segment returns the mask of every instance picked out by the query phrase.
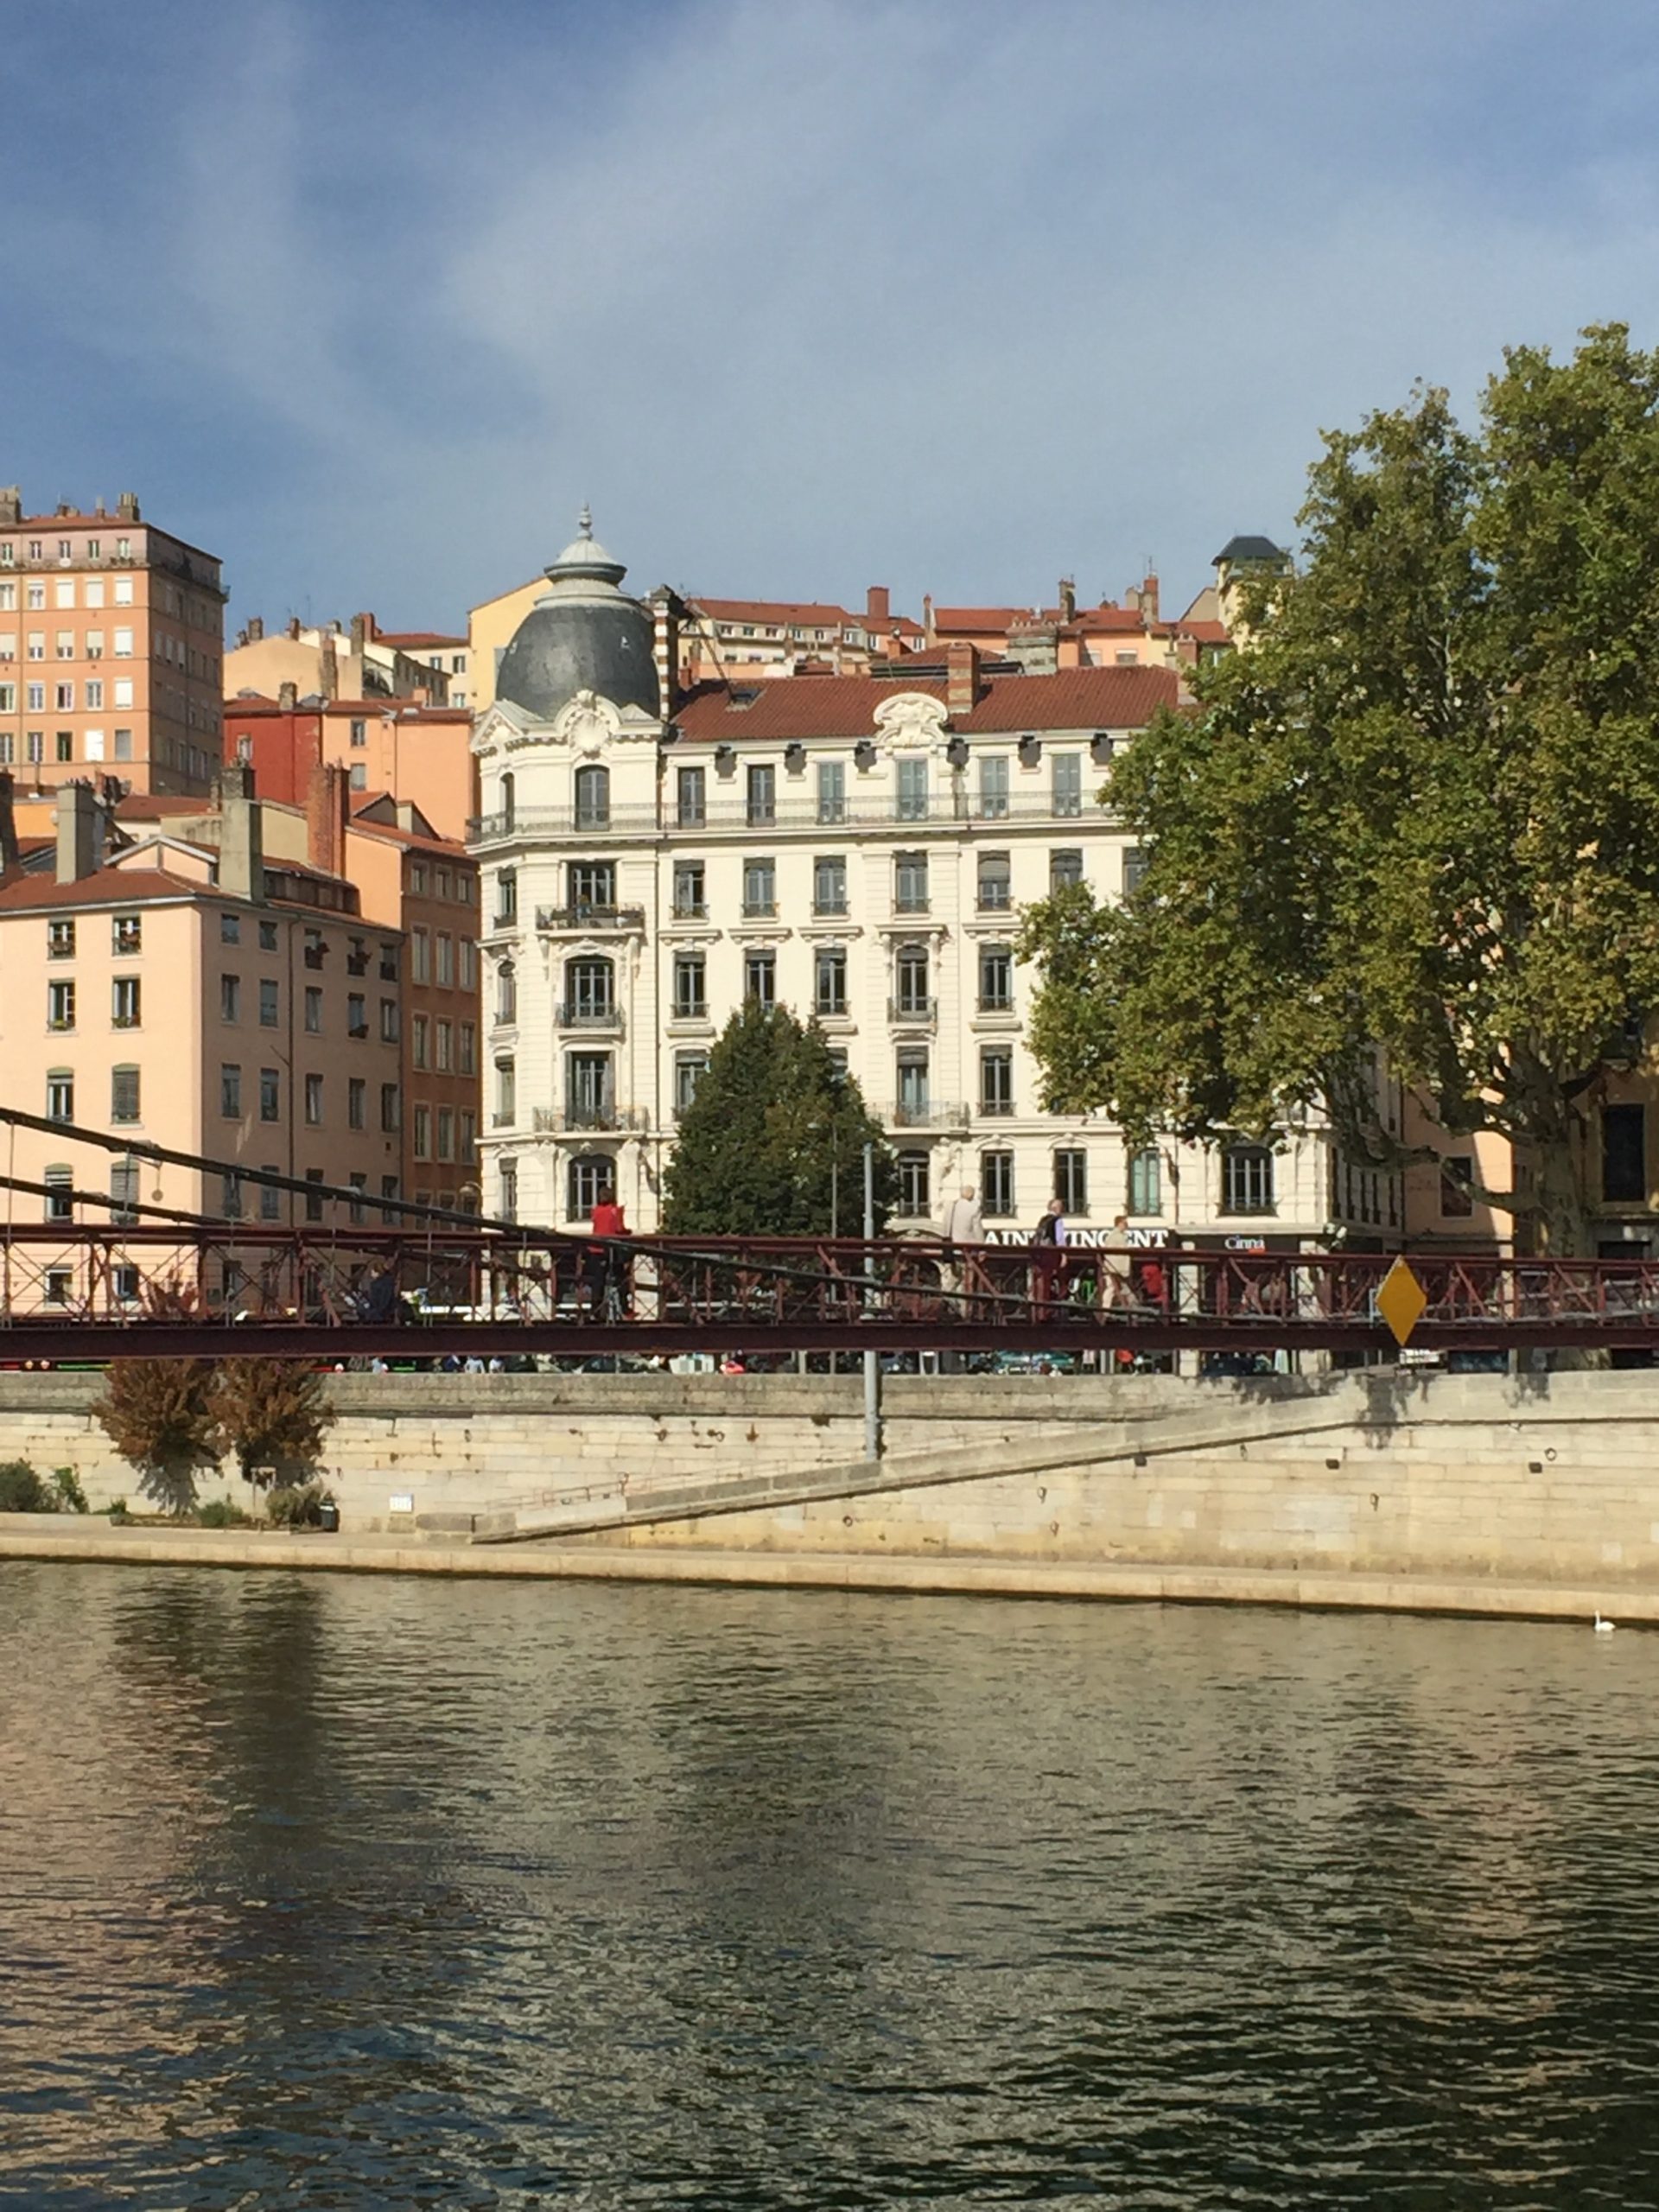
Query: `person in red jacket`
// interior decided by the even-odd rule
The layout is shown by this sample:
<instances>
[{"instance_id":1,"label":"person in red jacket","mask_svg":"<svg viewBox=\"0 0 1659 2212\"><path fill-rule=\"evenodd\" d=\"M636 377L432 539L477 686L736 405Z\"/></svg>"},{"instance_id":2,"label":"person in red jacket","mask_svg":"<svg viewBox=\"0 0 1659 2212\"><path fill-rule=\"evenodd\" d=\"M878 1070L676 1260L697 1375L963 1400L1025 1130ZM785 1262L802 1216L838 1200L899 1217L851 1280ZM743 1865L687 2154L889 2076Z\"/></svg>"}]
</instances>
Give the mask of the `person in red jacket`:
<instances>
[{"instance_id":1,"label":"person in red jacket","mask_svg":"<svg viewBox=\"0 0 1659 2212\"><path fill-rule=\"evenodd\" d=\"M629 1306L627 1267L626 1258L613 1242L591 1246L592 1270L597 1290L597 1307L601 1315L626 1312ZM603 1185L592 1209L590 1228L596 1238L616 1239L628 1236L623 1207L615 1198L613 1185Z\"/></svg>"}]
</instances>

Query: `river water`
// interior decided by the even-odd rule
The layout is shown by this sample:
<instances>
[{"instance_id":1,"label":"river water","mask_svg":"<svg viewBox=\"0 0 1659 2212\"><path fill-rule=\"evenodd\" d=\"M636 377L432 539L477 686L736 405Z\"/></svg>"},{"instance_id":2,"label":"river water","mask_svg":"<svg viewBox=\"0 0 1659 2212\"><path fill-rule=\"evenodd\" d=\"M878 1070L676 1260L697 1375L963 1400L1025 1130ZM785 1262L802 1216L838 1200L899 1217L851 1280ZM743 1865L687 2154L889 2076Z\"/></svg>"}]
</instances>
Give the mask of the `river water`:
<instances>
[{"instance_id":1,"label":"river water","mask_svg":"<svg viewBox=\"0 0 1659 2212\"><path fill-rule=\"evenodd\" d=\"M640 1586L437 1582L9 1563L0 1568L0 2205L107 2208L354 2207L951 2207L1084 2200L1135 2208L1644 2207L1659 2204L1659 1639L1567 1627Z\"/></svg>"}]
</instances>

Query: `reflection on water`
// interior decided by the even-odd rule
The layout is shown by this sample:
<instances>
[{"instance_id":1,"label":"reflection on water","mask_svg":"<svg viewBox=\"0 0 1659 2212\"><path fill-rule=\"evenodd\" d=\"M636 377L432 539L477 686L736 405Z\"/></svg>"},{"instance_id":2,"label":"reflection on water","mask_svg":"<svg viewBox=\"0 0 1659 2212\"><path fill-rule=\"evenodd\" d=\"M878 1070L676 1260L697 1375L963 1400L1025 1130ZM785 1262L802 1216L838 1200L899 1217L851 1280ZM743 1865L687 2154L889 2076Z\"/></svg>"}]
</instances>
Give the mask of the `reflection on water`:
<instances>
[{"instance_id":1,"label":"reflection on water","mask_svg":"<svg viewBox=\"0 0 1659 2212\"><path fill-rule=\"evenodd\" d=\"M1656 1699L1659 1640L1565 1628L622 1586L370 1580L10 1564L0 1567L0 2205L346 2207L944 2207L1085 2197L1133 2207L1649 2207L1659 2201Z\"/></svg>"}]
</instances>

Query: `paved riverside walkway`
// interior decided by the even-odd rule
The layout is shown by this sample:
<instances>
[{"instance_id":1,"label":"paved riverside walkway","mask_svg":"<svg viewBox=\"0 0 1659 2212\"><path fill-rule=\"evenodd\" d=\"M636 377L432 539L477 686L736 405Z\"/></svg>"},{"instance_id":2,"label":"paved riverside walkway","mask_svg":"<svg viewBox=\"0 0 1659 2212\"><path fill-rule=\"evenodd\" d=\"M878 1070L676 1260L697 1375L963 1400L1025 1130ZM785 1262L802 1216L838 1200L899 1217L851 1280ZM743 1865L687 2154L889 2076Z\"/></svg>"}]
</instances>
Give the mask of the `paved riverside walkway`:
<instances>
[{"instance_id":1,"label":"paved riverside walkway","mask_svg":"<svg viewBox=\"0 0 1659 2212\"><path fill-rule=\"evenodd\" d=\"M995 1558L775 1553L708 1548L537 1545L480 1548L462 1540L384 1535L340 1535L108 1525L10 1515L0 1532L0 1563L10 1559L230 1568L427 1574L539 1580L588 1580L1181 1604L1235 1604L1564 1620L1588 1623L1598 1610L1621 1624L1659 1627L1659 1586L1592 1586L1408 1573L1321 1573L1289 1569L1026 1561Z\"/></svg>"}]
</instances>

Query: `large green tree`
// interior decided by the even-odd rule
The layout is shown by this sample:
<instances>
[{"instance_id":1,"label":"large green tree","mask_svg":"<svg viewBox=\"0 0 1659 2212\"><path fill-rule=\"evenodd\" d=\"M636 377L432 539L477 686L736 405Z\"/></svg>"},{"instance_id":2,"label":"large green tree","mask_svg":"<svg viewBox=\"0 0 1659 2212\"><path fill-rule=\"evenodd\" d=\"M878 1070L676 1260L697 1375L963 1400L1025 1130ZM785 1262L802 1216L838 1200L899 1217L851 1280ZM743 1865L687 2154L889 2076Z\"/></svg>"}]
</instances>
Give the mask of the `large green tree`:
<instances>
[{"instance_id":1,"label":"large green tree","mask_svg":"<svg viewBox=\"0 0 1659 2212\"><path fill-rule=\"evenodd\" d=\"M897 1194L893 1158L855 1081L840 1071L817 1023L804 1027L785 1007L764 1007L752 999L731 1018L712 1050L709 1068L683 1119L665 1180L664 1228L669 1234L824 1234L830 1230L835 1212L842 1235L855 1235L862 1228L862 1147L874 1144L877 1228L883 1226Z\"/></svg>"},{"instance_id":2,"label":"large green tree","mask_svg":"<svg viewBox=\"0 0 1659 2212\"><path fill-rule=\"evenodd\" d=\"M1299 573L1246 587L1246 645L1195 677L1198 711L1166 715L1124 751L1103 795L1147 854L1136 894L1109 908L1072 889L1029 912L1021 950L1042 969L1030 1038L1056 1108L1109 1107L1133 1136L1279 1135L1300 1109L1328 1112L1346 1149L1378 1165L1401 1162L1373 1107L1376 1054L1457 1135L1495 1130L1517 1147L1514 1186L1485 1193L1550 1249L1585 1249L1586 1132L1610 1074L1638 1063L1659 980L1659 365L1617 326L1589 329L1572 359L1516 347L1486 387L1478 429L1461 428L1438 389L1325 439L1311 474Z\"/></svg>"}]
</instances>

